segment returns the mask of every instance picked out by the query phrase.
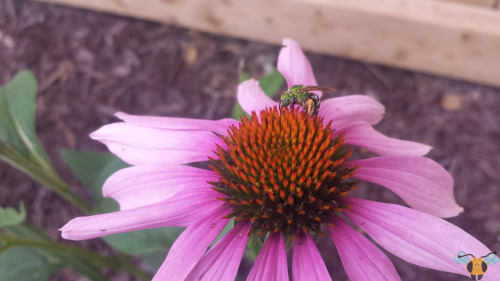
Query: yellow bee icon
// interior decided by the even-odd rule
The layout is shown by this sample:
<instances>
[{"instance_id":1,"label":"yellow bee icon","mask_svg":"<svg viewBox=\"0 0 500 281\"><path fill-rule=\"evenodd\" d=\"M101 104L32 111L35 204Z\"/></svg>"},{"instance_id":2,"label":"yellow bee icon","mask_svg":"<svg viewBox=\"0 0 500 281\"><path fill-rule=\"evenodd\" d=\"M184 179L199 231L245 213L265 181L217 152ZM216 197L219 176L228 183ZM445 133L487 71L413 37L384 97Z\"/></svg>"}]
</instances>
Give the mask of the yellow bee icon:
<instances>
[{"instance_id":1,"label":"yellow bee icon","mask_svg":"<svg viewBox=\"0 0 500 281\"><path fill-rule=\"evenodd\" d=\"M495 252L491 252L485 256L478 258L471 254L467 254L461 250L455 258L455 262L466 265L466 269L471 275L472 280L476 280L481 280L484 274L487 270L489 265L495 264L499 262L499 258L495 254ZM471 261L467 256L472 256L473 258Z\"/></svg>"}]
</instances>

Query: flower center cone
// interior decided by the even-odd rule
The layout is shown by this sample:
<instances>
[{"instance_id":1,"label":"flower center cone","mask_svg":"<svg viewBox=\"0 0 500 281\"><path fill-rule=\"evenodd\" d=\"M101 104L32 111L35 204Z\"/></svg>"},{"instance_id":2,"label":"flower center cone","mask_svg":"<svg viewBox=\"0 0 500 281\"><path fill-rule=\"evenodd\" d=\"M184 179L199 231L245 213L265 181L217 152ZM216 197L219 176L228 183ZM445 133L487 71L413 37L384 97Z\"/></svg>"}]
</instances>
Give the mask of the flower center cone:
<instances>
[{"instance_id":1,"label":"flower center cone","mask_svg":"<svg viewBox=\"0 0 500 281\"><path fill-rule=\"evenodd\" d=\"M220 159L211 159L212 163L211 168L221 176L219 182L211 182L215 190L223 195L219 199L232 206L232 212L225 218L233 218L237 221L246 221L252 224L251 234L257 232L259 236L271 232L282 232L292 240L294 235L304 232L315 233L322 236L321 223L330 224L329 219L347 207L340 198L355 188L355 182L346 180L354 174L356 168L344 168L342 164L351 156L351 150L347 149L342 135L333 138L329 123L324 127L323 119L317 116L312 117L298 108L275 107L260 112L260 122L255 111L250 119L243 117L238 127L233 125L228 131L228 136L221 136L228 148L218 147L217 154Z\"/></svg>"}]
</instances>

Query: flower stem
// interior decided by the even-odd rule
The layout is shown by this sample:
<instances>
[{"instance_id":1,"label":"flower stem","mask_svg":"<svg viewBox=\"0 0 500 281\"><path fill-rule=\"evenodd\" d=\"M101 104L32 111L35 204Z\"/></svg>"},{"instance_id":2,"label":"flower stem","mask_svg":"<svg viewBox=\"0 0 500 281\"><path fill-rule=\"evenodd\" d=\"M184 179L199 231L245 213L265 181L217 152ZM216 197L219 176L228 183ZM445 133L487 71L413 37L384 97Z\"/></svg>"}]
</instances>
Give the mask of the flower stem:
<instances>
[{"instance_id":1,"label":"flower stem","mask_svg":"<svg viewBox=\"0 0 500 281\"><path fill-rule=\"evenodd\" d=\"M105 267L120 272L127 273L143 281L151 280L152 276L139 268L132 262L128 256L122 255L115 257L106 257L90 251L71 246L50 241L26 239L13 236L0 232L0 239L6 243L2 248L3 251L10 247L31 247L58 253L68 254L78 258L86 262L86 263L101 267Z\"/></svg>"},{"instance_id":2,"label":"flower stem","mask_svg":"<svg viewBox=\"0 0 500 281\"><path fill-rule=\"evenodd\" d=\"M75 205L83 212L87 214L91 211L87 203L83 200L74 192L70 188L56 173L49 163L37 161L31 161L13 148L0 140L0 158L4 160L8 163L22 171L31 177L36 181L57 193L61 196Z\"/></svg>"}]
</instances>

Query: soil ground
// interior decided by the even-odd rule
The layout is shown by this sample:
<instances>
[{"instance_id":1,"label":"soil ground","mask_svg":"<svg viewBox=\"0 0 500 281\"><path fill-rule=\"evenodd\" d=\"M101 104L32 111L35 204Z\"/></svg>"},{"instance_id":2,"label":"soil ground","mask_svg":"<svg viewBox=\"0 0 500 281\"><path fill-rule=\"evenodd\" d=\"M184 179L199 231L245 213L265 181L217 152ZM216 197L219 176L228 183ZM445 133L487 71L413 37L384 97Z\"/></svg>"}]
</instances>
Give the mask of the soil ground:
<instances>
[{"instance_id":1,"label":"soil ground","mask_svg":"<svg viewBox=\"0 0 500 281\"><path fill-rule=\"evenodd\" d=\"M36 129L56 168L78 193L89 199L85 189L74 177L59 156L60 150L66 148L83 150L106 151L105 147L89 138L88 134L103 125L116 121L112 113L119 111L135 114L173 116L208 119L218 119L230 116L235 100L238 62L244 58L255 77L260 77L275 66L279 47L207 34L181 28L100 13L23 0L0 0L0 84L4 84L21 69L28 69L34 72L39 81ZM340 89L340 95L355 94L368 94L386 105L386 116L375 128L388 136L425 143L435 147L428 156L443 165L454 176L456 201L466 210L462 214L449 220L474 236L494 251L500 252L500 245L497 237L500 230L500 113L500 91L490 87L329 56L307 53L320 84ZM0 166L0 205L16 207L18 201L23 200L27 207L30 222L46 229L52 237L58 237L58 229L72 218L81 214L61 198L34 182L18 171L2 162ZM417 267L390 255L403 281L467 280L469 278ZM347 280L331 240L325 238L322 253L334 280ZM372 200L404 204L396 195L378 186L363 186L356 192L360 196ZM112 251L103 243L93 240L75 243L107 254ZM64 269L50 280L77 280L76 274ZM133 280L126 276L114 274L112 280ZM242 270L248 270L252 264L242 263Z\"/></svg>"}]
</instances>

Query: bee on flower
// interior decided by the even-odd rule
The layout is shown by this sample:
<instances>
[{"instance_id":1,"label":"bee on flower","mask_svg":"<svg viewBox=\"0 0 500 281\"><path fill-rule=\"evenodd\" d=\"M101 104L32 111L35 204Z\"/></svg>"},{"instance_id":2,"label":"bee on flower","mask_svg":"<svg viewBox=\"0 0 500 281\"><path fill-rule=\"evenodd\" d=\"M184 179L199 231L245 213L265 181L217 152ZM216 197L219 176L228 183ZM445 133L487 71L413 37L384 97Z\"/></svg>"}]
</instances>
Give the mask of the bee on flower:
<instances>
[{"instance_id":1,"label":"bee on flower","mask_svg":"<svg viewBox=\"0 0 500 281\"><path fill-rule=\"evenodd\" d=\"M338 91L329 87L319 86L312 86L296 85L291 87L281 95L279 105L285 107L291 106L298 105L302 106L305 111L311 116L315 116L318 112L320 107L320 101L318 95L311 91L320 91L324 93L335 93Z\"/></svg>"}]
</instances>

